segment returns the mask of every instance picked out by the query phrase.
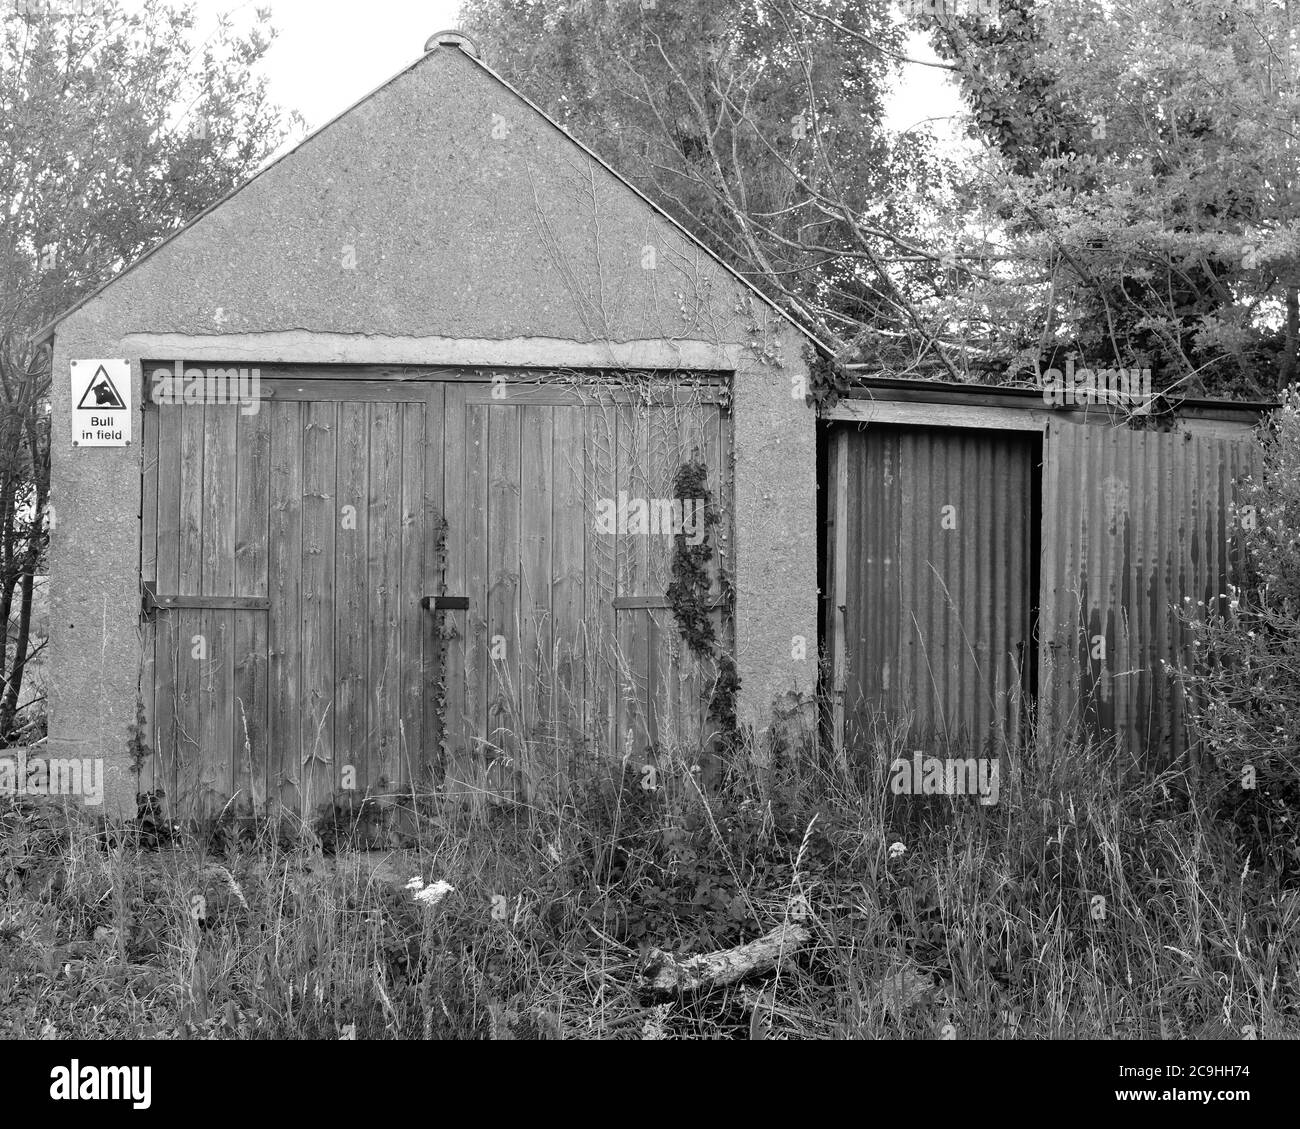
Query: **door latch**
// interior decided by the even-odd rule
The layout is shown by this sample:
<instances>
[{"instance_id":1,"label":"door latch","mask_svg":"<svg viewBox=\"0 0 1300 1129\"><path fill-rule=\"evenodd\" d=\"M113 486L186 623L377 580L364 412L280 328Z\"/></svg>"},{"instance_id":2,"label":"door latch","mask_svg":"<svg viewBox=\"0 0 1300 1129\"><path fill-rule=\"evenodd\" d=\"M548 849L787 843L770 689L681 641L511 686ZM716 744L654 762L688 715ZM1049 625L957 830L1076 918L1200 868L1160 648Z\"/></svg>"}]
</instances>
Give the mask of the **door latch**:
<instances>
[{"instance_id":1,"label":"door latch","mask_svg":"<svg viewBox=\"0 0 1300 1129\"><path fill-rule=\"evenodd\" d=\"M469 610L469 598L465 596L426 595L421 598L420 604L426 611L435 612L457 610Z\"/></svg>"}]
</instances>

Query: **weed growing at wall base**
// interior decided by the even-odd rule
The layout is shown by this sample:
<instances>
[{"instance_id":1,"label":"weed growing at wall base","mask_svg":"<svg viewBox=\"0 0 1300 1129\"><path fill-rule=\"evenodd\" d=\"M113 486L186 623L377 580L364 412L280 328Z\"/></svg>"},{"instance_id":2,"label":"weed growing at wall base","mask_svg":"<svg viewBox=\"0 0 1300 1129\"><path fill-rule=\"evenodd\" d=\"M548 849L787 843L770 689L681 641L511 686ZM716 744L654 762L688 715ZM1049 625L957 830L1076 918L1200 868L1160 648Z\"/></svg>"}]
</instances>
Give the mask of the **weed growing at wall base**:
<instances>
[{"instance_id":1,"label":"weed growing at wall base","mask_svg":"<svg viewBox=\"0 0 1300 1129\"><path fill-rule=\"evenodd\" d=\"M0 1038L373 1039L872 1038L959 1039L1237 1039L1294 1037L1297 1027L1300 903L1232 853L1181 774L1122 784L1116 751L1070 742L1042 746L1045 773L1008 757L995 819L972 801L901 828L889 802L890 763L916 763L897 734L872 728L861 765L820 764L810 744L760 767L747 740L717 783L695 782L693 742L659 751L657 789L643 790L644 773L588 748L528 802L484 817L465 808L459 786L412 795L413 842L398 852L358 850L339 837L332 856L316 832L288 817L263 824L251 838L181 832L160 852L139 823L109 833L73 805L0 805L0 990ZM743 983L685 993L647 994L644 951L716 956L797 921L814 923L821 941L788 955L767 987ZM58 1079L83 1100L84 1059ZM95 1064L100 1098L113 1091Z\"/></svg>"}]
</instances>

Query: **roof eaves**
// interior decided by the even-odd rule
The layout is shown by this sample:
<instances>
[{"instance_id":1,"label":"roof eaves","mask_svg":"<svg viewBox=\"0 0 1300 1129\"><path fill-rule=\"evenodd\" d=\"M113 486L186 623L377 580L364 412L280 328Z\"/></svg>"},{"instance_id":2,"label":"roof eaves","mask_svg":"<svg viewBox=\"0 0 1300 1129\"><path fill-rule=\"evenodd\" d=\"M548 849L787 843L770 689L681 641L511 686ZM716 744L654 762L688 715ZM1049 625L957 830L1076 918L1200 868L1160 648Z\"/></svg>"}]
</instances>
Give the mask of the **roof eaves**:
<instances>
[{"instance_id":1,"label":"roof eaves","mask_svg":"<svg viewBox=\"0 0 1300 1129\"><path fill-rule=\"evenodd\" d=\"M886 400L903 397L921 397L931 402L957 405L989 399L1006 400L1005 406L1027 410L1043 410L1042 389L1021 385L992 385L897 377L859 377L858 382L843 394L843 398L852 400L875 399ZM1278 408L1281 403L1273 401L1242 401L1197 397L1187 397L1176 401L1176 408L1211 414L1228 413L1247 413L1262 415ZM1055 414L1065 415L1086 412L1086 408L1075 405L1060 405L1049 409Z\"/></svg>"}]
</instances>

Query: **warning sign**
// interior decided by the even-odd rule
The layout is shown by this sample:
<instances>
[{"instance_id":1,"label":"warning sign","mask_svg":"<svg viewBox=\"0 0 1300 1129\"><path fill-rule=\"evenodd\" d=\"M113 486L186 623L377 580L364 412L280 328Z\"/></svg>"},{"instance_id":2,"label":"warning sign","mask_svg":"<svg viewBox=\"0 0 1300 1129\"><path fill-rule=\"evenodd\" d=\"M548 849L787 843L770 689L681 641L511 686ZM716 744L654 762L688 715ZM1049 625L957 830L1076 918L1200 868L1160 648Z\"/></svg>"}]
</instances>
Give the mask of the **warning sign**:
<instances>
[{"instance_id":1,"label":"warning sign","mask_svg":"<svg viewBox=\"0 0 1300 1129\"><path fill-rule=\"evenodd\" d=\"M130 408L131 378L129 361L120 359L76 360L71 361L72 421L72 441L74 446L127 446L131 439L131 412Z\"/></svg>"}]
</instances>

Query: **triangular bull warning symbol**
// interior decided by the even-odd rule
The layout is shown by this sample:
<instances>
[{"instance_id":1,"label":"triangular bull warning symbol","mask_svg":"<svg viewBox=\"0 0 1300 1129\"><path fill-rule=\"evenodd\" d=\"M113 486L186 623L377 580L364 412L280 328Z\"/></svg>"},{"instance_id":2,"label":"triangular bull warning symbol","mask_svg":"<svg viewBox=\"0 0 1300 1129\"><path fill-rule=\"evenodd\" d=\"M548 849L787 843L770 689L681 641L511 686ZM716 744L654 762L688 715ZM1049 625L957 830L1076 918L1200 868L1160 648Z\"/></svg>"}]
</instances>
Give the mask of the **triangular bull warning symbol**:
<instances>
[{"instance_id":1,"label":"triangular bull warning symbol","mask_svg":"<svg viewBox=\"0 0 1300 1129\"><path fill-rule=\"evenodd\" d=\"M104 367L100 364L78 403L78 409L103 411L113 409L125 409L125 404L114 384Z\"/></svg>"}]
</instances>

